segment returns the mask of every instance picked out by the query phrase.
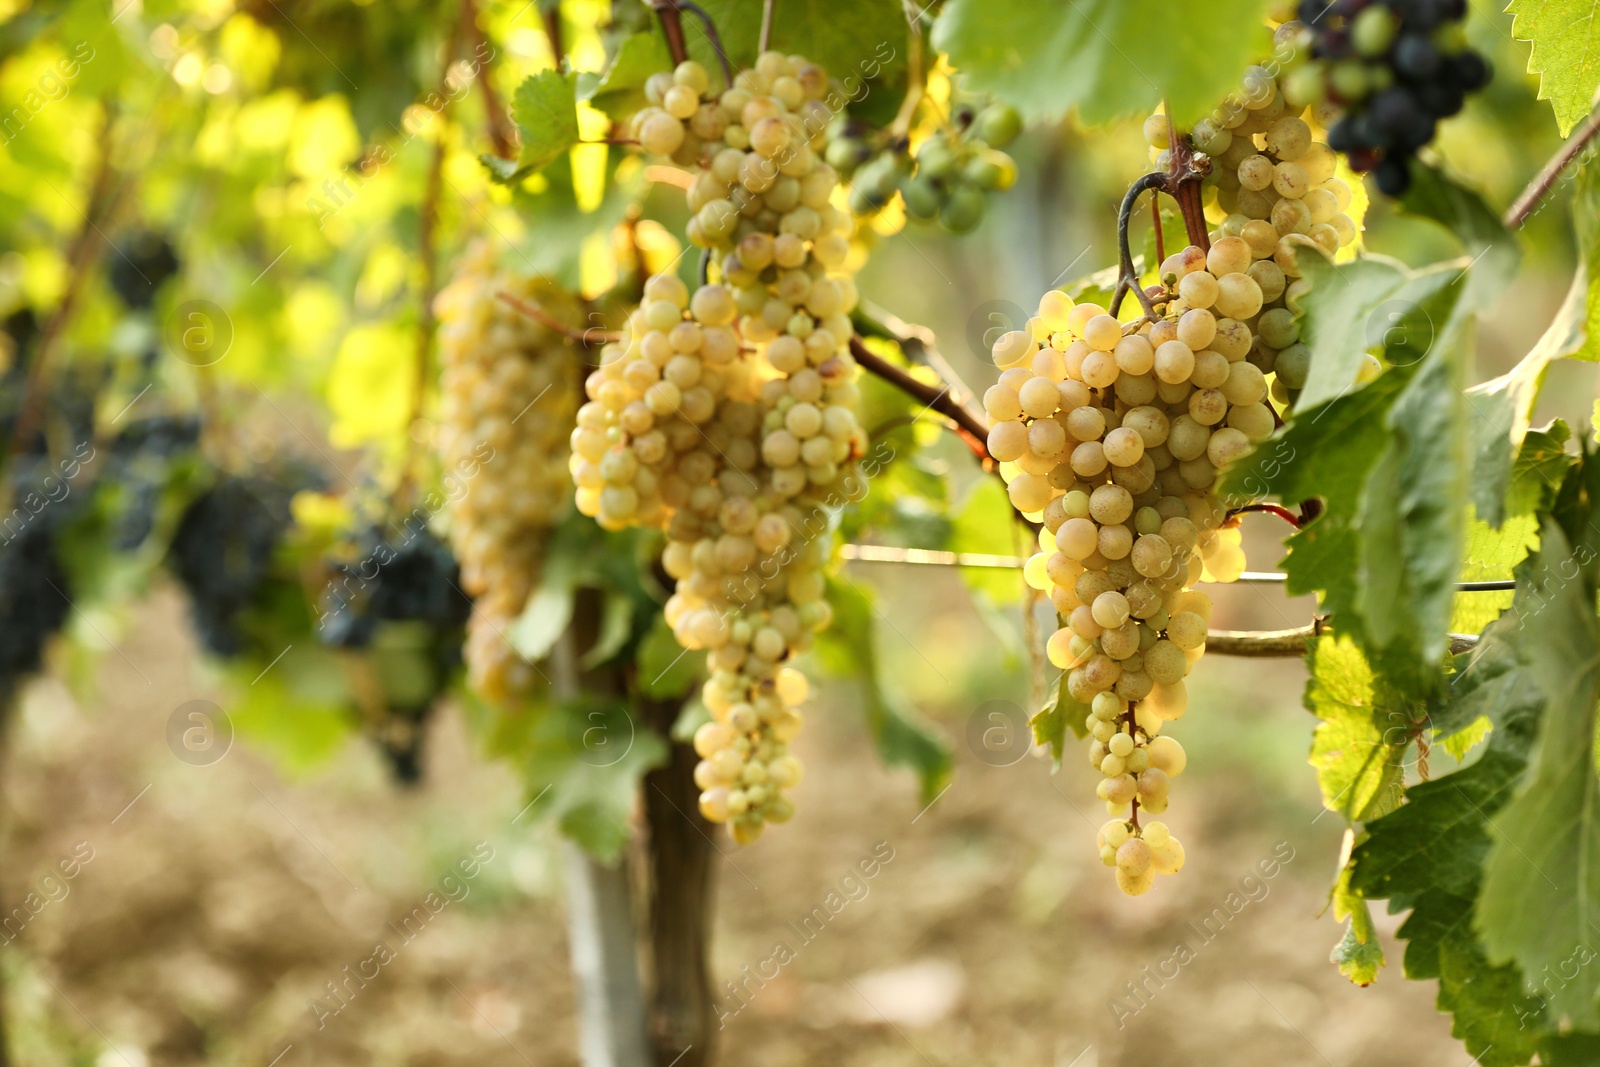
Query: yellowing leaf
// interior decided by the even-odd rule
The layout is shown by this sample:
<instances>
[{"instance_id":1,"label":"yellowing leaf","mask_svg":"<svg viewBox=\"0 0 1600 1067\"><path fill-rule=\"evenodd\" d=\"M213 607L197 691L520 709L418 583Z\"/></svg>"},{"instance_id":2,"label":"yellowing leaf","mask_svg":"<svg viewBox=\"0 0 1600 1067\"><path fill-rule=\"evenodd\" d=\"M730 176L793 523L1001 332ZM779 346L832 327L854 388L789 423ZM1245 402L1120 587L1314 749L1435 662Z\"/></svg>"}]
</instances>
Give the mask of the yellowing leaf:
<instances>
[{"instance_id":1,"label":"yellowing leaf","mask_svg":"<svg viewBox=\"0 0 1600 1067\"><path fill-rule=\"evenodd\" d=\"M404 435L412 407L414 342L412 332L387 324L369 324L356 327L346 335L331 370L327 386L327 401L333 420L329 433L330 442L341 449L384 438L397 445Z\"/></svg>"},{"instance_id":2,"label":"yellowing leaf","mask_svg":"<svg viewBox=\"0 0 1600 1067\"><path fill-rule=\"evenodd\" d=\"M287 165L294 174L307 178L319 177L336 170L355 159L361 148L358 132L345 98L341 95L333 94L303 106L295 117L287 153Z\"/></svg>"}]
</instances>

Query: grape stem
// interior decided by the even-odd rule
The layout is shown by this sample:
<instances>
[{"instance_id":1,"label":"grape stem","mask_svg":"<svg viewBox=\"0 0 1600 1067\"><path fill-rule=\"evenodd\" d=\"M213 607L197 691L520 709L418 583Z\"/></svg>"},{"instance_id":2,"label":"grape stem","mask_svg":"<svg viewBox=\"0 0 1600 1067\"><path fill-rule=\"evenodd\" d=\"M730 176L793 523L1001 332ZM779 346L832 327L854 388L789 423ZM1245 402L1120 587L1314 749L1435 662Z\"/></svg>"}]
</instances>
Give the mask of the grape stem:
<instances>
[{"instance_id":1,"label":"grape stem","mask_svg":"<svg viewBox=\"0 0 1600 1067\"><path fill-rule=\"evenodd\" d=\"M1116 315L1129 289L1133 290L1151 322L1158 318L1153 301L1140 284L1138 274L1134 268L1128 233L1132 212L1140 195L1149 190L1165 194L1176 200L1184 220L1189 241L1204 251L1209 250L1209 237L1204 214L1200 182L1210 170L1210 160L1204 154L1195 152L1188 137L1174 130L1169 122L1170 163L1168 170L1152 172L1137 179L1125 195L1118 216L1118 238L1121 272L1108 309ZM1158 208L1155 213L1158 249L1162 242Z\"/></svg>"},{"instance_id":2,"label":"grape stem","mask_svg":"<svg viewBox=\"0 0 1600 1067\"><path fill-rule=\"evenodd\" d=\"M1167 184L1167 175L1160 172L1152 172L1137 179L1126 193L1118 213L1118 241L1121 271L1109 305L1110 314L1116 315L1126 294L1131 288L1151 321L1159 318L1152 299L1139 282L1138 273L1134 266L1128 235L1132 212L1139 197L1147 190L1163 190Z\"/></svg>"},{"instance_id":3,"label":"grape stem","mask_svg":"<svg viewBox=\"0 0 1600 1067\"><path fill-rule=\"evenodd\" d=\"M922 37L920 24L914 20L909 20L907 74L907 87L906 94L896 115L889 128L891 139L897 142L908 136L913 117L923 98L925 92L922 65Z\"/></svg>"},{"instance_id":4,"label":"grape stem","mask_svg":"<svg viewBox=\"0 0 1600 1067\"><path fill-rule=\"evenodd\" d=\"M688 60L688 55L683 32L680 9L676 0L650 0L651 6L655 11L662 26L670 54L675 65ZM731 77L727 82L731 87Z\"/></svg>"},{"instance_id":5,"label":"grape stem","mask_svg":"<svg viewBox=\"0 0 1600 1067\"><path fill-rule=\"evenodd\" d=\"M1303 524L1302 518L1281 505L1270 503L1254 503L1230 509L1225 513L1224 524L1242 514L1258 512L1272 514L1282 519L1298 530Z\"/></svg>"},{"instance_id":6,"label":"grape stem","mask_svg":"<svg viewBox=\"0 0 1600 1067\"><path fill-rule=\"evenodd\" d=\"M731 87L734 79L732 65L722 44L718 30L708 13L692 0L668 0L683 10L689 11L697 16L703 25L705 36L717 55L727 85Z\"/></svg>"},{"instance_id":7,"label":"grape stem","mask_svg":"<svg viewBox=\"0 0 1600 1067\"><path fill-rule=\"evenodd\" d=\"M463 0L462 18L469 46L478 58L476 65L476 76L483 95L488 131L497 156L504 159L515 159L518 154L515 130L493 84L492 61L496 52L489 45L486 33L479 24L477 0ZM550 10L544 13L547 36L553 34L550 38L555 60L559 65L561 54L559 50L560 38L559 11L555 12L554 30L551 29Z\"/></svg>"},{"instance_id":8,"label":"grape stem","mask_svg":"<svg viewBox=\"0 0 1600 1067\"><path fill-rule=\"evenodd\" d=\"M603 330L595 327L587 327L580 330L563 323L537 304L503 291L497 294L500 300L549 329L586 347L593 348L622 339L618 331Z\"/></svg>"},{"instance_id":9,"label":"grape stem","mask_svg":"<svg viewBox=\"0 0 1600 1067\"><path fill-rule=\"evenodd\" d=\"M1594 111L1545 165L1508 209L1502 220L1507 229L1518 229L1532 216L1542 200L1553 188L1567 167L1600 133L1600 111Z\"/></svg>"}]
</instances>

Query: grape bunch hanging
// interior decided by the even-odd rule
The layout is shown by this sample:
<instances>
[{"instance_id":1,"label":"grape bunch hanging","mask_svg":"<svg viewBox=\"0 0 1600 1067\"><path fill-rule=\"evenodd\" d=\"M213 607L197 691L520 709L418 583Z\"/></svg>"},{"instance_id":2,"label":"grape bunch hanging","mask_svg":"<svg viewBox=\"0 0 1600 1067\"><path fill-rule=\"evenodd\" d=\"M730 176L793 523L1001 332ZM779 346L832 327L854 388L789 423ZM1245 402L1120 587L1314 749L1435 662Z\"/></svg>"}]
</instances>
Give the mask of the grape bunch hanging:
<instances>
[{"instance_id":1,"label":"grape bunch hanging","mask_svg":"<svg viewBox=\"0 0 1600 1067\"><path fill-rule=\"evenodd\" d=\"M555 313L573 313L564 294L549 283L519 276L497 264L492 248L483 243L468 252L451 283L437 296L443 391L439 445L447 474L462 484L450 505L451 533L465 591L475 597L464 654L471 686L491 701L510 704L528 696L535 669L517 653L505 634L535 588L548 533L563 514L571 487L566 468L567 439L578 402L580 367L559 333L521 313L500 297L505 294L537 303Z\"/></svg>"},{"instance_id":2,"label":"grape bunch hanging","mask_svg":"<svg viewBox=\"0 0 1600 1067\"><path fill-rule=\"evenodd\" d=\"M1097 792L1112 817L1096 835L1100 854L1125 893L1144 894L1158 873L1173 873L1184 864L1184 849L1163 822L1140 819L1168 809L1170 783L1187 765L1183 746L1164 731L1188 710L1187 674L1204 651L1212 605L1195 582L1235 580L1245 565L1238 532L1216 490L1222 473L1272 434L1278 421L1269 401L1289 402L1308 372L1309 350L1299 342L1298 299L1308 288L1299 268L1304 255L1332 256L1355 239L1357 226L1344 212L1350 191L1335 175L1335 155L1263 68L1253 68L1246 83L1268 86L1225 107L1195 133L1194 143L1213 155L1217 224L1206 249L1190 245L1158 265L1159 284L1142 294L1153 311L1127 324L1103 307L1049 292L1026 329L1004 334L992 349L1001 377L984 395L990 454L1001 463L1013 507L1040 520L1039 551L1025 563L1025 580L1050 596L1062 625L1047 641L1047 656L1064 671L1067 693L1084 712L1090 762L1102 776ZM1145 130L1158 165L1169 166L1172 131L1165 115L1149 120Z\"/></svg>"},{"instance_id":3,"label":"grape bunch hanging","mask_svg":"<svg viewBox=\"0 0 1600 1067\"><path fill-rule=\"evenodd\" d=\"M809 683L790 663L832 619L823 571L833 552L829 509L839 505L867 439L857 420L856 364L848 348L857 289L844 269L851 218L831 203L839 175L821 157L831 120L828 75L803 58L768 52L714 96L705 69L690 60L646 86L651 105L632 122L643 150L695 168L687 194L689 239L708 253L719 281L693 290L672 275L651 277L620 341L605 347L572 436L572 472L578 508L608 528L646 524L666 531L662 566L676 584L664 614L683 648L707 650L709 674L701 695L712 717L694 736L701 812L744 844L794 813L785 791L799 781L800 765L787 748L799 728Z\"/></svg>"},{"instance_id":4,"label":"grape bunch hanging","mask_svg":"<svg viewBox=\"0 0 1600 1067\"><path fill-rule=\"evenodd\" d=\"M1433 139L1437 123L1461 111L1467 95L1485 87L1493 73L1485 57L1467 44L1464 29L1467 0L1301 0L1297 21L1280 26L1279 39L1302 57L1284 79L1283 90L1295 106L1326 106L1331 148L1348 155L1353 170L1373 173L1379 189L1388 196L1404 195L1411 182L1410 158Z\"/></svg>"}]
</instances>

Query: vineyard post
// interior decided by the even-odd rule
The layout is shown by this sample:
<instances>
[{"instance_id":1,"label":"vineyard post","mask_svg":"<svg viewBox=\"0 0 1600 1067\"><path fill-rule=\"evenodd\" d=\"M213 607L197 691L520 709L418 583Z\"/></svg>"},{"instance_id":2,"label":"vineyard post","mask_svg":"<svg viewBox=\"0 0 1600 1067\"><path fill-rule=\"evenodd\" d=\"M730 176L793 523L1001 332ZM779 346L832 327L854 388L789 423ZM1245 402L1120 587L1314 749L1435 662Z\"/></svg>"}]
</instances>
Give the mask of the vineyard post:
<instances>
[{"instance_id":1,"label":"vineyard post","mask_svg":"<svg viewBox=\"0 0 1600 1067\"><path fill-rule=\"evenodd\" d=\"M564 865L567 873L569 934L572 968L577 987L580 1048L583 1067L649 1067L646 1015L637 960L638 945L628 863L624 856L608 866L569 840L564 847ZM579 589L572 621L557 643L550 658L553 696L562 703L573 704L583 695L618 697L623 693L612 670L581 672L578 663L597 631L600 607L595 589Z\"/></svg>"}]
</instances>

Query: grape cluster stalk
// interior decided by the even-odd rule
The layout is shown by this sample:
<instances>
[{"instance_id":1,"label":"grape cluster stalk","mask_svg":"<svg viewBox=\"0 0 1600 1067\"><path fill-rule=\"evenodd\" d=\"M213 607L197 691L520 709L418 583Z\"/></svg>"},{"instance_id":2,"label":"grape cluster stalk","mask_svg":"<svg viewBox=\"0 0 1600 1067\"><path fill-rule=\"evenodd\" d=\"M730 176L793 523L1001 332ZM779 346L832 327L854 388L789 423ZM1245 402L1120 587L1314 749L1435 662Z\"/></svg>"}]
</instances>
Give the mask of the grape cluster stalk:
<instances>
[{"instance_id":1,"label":"grape cluster stalk","mask_svg":"<svg viewBox=\"0 0 1600 1067\"><path fill-rule=\"evenodd\" d=\"M1185 678L1204 651L1213 607L1196 582L1235 580L1246 565L1238 532L1217 492L1221 474L1272 434L1278 422L1270 400L1286 403L1303 383L1310 353L1299 341L1300 256L1333 254L1356 238L1356 225L1344 212L1350 190L1334 176L1335 157L1263 68L1254 68L1246 89L1264 77L1270 91L1246 94L1194 132L1192 145L1213 156L1216 224L1206 249L1191 244L1159 264L1159 285L1144 293L1155 311L1126 324L1101 306L1048 292L1025 329L1003 334L991 352L1002 373L983 398L992 425L987 442L1017 510L1042 522L1038 551L1024 566L1025 581L1049 595L1061 623L1045 644L1049 661L1065 672L1065 690L1085 713L1090 762L1102 776L1097 792L1112 817L1096 835L1100 856L1124 892L1136 896L1184 865L1184 848L1164 822L1139 819L1167 811L1170 784L1187 766L1184 748L1164 731L1189 709ZM1155 115L1144 130L1158 164L1168 165L1172 133L1165 115Z\"/></svg>"},{"instance_id":2,"label":"grape cluster stalk","mask_svg":"<svg viewBox=\"0 0 1600 1067\"><path fill-rule=\"evenodd\" d=\"M543 306L553 314L576 315L569 297L549 282L519 275L497 263L493 250L486 243L468 251L451 282L437 296L443 392L438 442L447 472L463 484L450 505L451 535L465 591L475 597L464 652L470 686L493 702L513 703L529 695L535 668L518 654L505 635L537 583L547 537L568 506L572 485L566 469L568 438L579 401L582 368L561 334L513 309L500 295L506 294Z\"/></svg>"},{"instance_id":3,"label":"grape cluster stalk","mask_svg":"<svg viewBox=\"0 0 1600 1067\"><path fill-rule=\"evenodd\" d=\"M712 717L695 734L700 811L744 844L794 813L786 792L800 780L800 764L787 748L800 726L809 682L791 663L831 621L824 571L833 550L829 511L844 502L868 439L857 421L857 366L848 349L857 288L845 270L851 217L833 203L839 175L820 157L831 116L826 72L803 58L767 51L722 93L711 95L706 70L689 60L645 85L650 105L632 120L642 149L693 168L688 236L716 268L717 281L691 290L675 276L653 276L620 341L604 347L573 433L571 467L578 509L606 527L656 526L667 534L661 565L676 584L664 614L681 646L709 653L703 700Z\"/></svg>"}]
</instances>

